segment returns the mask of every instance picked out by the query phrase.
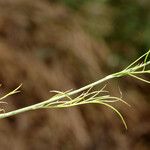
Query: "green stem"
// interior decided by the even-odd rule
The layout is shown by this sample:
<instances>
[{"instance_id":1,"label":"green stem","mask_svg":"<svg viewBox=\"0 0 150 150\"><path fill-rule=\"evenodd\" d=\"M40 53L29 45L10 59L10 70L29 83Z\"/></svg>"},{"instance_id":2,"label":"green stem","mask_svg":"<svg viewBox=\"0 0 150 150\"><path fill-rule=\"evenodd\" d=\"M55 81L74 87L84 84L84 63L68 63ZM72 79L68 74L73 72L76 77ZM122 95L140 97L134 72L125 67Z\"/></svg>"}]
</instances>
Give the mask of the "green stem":
<instances>
[{"instance_id":1,"label":"green stem","mask_svg":"<svg viewBox=\"0 0 150 150\"><path fill-rule=\"evenodd\" d=\"M107 76L97 81L87 85L79 89L72 91L66 94L69 96L74 95L88 89L93 87L97 85L107 81L111 79L120 77L130 75L130 73L140 69L150 64L150 61L146 62L145 63L135 67L131 68L129 67L131 66L135 63L132 63L132 65L129 65L126 69L121 71ZM6 113L0 114L0 119L3 118L9 117L14 115L29 111L42 108L43 105L43 107L49 104L52 104L52 102L59 100L66 97L66 95L60 95L62 96L53 97L45 101L29 106L19 109L12 111Z\"/></svg>"},{"instance_id":2,"label":"green stem","mask_svg":"<svg viewBox=\"0 0 150 150\"><path fill-rule=\"evenodd\" d=\"M38 109L42 108L40 107L46 105L54 101L59 100L66 97L67 96L63 95L59 97L53 97L45 101L35 104L34 104L30 106L25 107L23 108L12 111L6 113L0 114L0 119L12 116L18 114L29 111L37 109ZM81 88L68 93L69 96L74 95L88 89L97 85L111 79L117 77L115 76L112 74L113 75L109 75L104 78L92 83L85 86Z\"/></svg>"}]
</instances>

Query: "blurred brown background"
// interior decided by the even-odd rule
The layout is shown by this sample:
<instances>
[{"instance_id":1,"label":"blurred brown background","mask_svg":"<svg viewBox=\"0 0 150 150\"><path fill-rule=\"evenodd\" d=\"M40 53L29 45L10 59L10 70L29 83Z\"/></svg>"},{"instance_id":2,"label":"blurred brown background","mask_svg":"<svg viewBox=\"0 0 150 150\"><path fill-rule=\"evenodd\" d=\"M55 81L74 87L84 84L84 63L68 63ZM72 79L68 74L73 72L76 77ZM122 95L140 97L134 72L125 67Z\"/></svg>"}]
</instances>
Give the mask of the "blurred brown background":
<instances>
[{"instance_id":1,"label":"blurred brown background","mask_svg":"<svg viewBox=\"0 0 150 150\"><path fill-rule=\"evenodd\" d=\"M109 74L120 70L149 49L150 45L150 0L115 0L51 0L0 0L0 71L1 95L13 89L23 82L21 93L15 95L7 98L8 105L1 105L1 107L8 111L27 106L47 99L51 96L49 91L53 89L66 91L65 90L78 88L89 83L97 80ZM101 150L148 150L150 147L150 101L149 85L130 78L122 78L108 83L108 89L112 95L119 95L118 85L123 93L123 99L133 106L129 108L118 102L117 107L123 115L128 125L128 130L126 131L117 115L109 109L99 105L88 105L65 109L41 110L25 113L5 119L0 120L0 149L3 150Z\"/></svg>"}]
</instances>

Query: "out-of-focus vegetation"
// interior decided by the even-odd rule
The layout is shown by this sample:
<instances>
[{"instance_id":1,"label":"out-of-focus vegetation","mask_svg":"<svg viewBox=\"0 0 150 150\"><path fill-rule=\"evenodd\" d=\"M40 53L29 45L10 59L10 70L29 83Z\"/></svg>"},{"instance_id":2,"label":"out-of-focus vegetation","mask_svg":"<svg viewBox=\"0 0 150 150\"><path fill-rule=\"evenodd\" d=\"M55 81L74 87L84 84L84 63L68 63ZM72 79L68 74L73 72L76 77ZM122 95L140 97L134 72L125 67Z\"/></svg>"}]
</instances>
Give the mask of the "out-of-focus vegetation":
<instances>
[{"instance_id":1,"label":"out-of-focus vegetation","mask_svg":"<svg viewBox=\"0 0 150 150\"><path fill-rule=\"evenodd\" d=\"M102 20L104 19L108 21L111 21L112 25L104 21L105 25L111 25L111 30L107 31L102 30L105 34L104 33L103 37L106 38L107 42L113 46L115 41L117 41L118 45L122 43L124 43L124 45L133 46L137 48L138 49L146 49L150 47L150 36L149 38L150 30L150 9L149 11L150 2L146 0L142 1L136 0L126 0L128 1L118 0L115 1L111 0L92 0L94 1L86 0L81 1L79 0L78 2L74 0L63 0L59 1L55 0L64 4L75 11L76 12L80 12L81 10L81 16L86 15L91 20L87 20L86 25L90 24L89 25L89 31L93 33L93 30L98 35L94 37L100 36L102 35L102 31L98 29L102 26ZM84 8L86 8L86 10L85 14L83 13L82 15L82 11L85 10ZM92 31L90 31L91 28Z\"/></svg>"},{"instance_id":2,"label":"out-of-focus vegetation","mask_svg":"<svg viewBox=\"0 0 150 150\"><path fill-rule=\"evenodd\" d=\"M50 97L49 91L53 89L64 91L70 89L77 88L103 77L108 74L121 69L150 48L150 0L115 0L117 1L107 0L32 0L0 0L0 82L2 83L1 94L4 94L23 82L22 92L7 99L8 105L2 104L2 106L6 111L26 106L46 99ZM58 149L105 149L144 150L148 150L150 141L150 119L149 100L150 96L149 89L149 85L129 78L125 78L118 81L111 81L107 86L112 95L117 96L119 95L118 85L123 94L123 99L127 101L133 108L129 110L120 103L118 108L124 116L129 127L128 131L124 131L119 119L115 116L113 112L103 107L92 105L83 106L60 110L46 110L26 113L21 115L2 120L0 120L0 145L1 149L10 150L20 149L25 150ZM150 77L145 76L146 79Z\"/></svg>"}]
</instances>

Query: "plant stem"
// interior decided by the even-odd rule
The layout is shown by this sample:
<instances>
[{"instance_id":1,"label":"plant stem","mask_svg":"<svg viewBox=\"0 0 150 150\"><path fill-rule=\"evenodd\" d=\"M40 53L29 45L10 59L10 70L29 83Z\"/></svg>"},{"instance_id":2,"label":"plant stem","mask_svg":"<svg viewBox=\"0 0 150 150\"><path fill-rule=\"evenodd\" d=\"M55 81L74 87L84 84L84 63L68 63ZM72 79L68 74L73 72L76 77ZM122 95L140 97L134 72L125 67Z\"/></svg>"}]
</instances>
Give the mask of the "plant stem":
<instances>
[{"instance_id":1,"label":"plant stem","mask_svg":"<svg viewBox=\"0 0 150 150\"><path fill-rule=\"evenodd\" d=\"M91 88L97 85L107 81L111 79L118 78L120 77L129 75L130 77L133 73L134 74L135 71L140 69L144 67L144 68L148 65L150 64L150 61L144 62L144 64L139 65L132 67L130 66L132 66L138 61L136 61L130 65L125 69L121 71L107 76L97 81L80 88L76 90L72 91L66 94L69 96L77 94L83 91ZM66 95L59 95L61 96L53 97L51 98L42 102L29 106L19 109L5 113L0 114L0 119L12 116L18 114L28 111L34 110L42 108L45 108L43 107L49 104L50 105L54 103L54 101L56 101L66 97ZM145 70L139 72L139 73L141 72L141 74L145 72L143 71ZM144 56L146 55L143 55L140 59ZM53 106L50 107L53 108Z\"/></svg>"},{"instance_id":2,"label":"plant stem","mask_svg":"<svg viewBox=\"0 0 150 150\"><path fill-rule=\"evenodd\" d=\"M0 119L12 116L18 114L29 111L37 109L38 109L42 108L40 107L43 106L57 100L59 100L66 97L67 96L63 95L59 97L53 97L45 101L35 104L34 104L30 106L29 106L19 109L9 112L1 114L0 115ZM74 95L83 91L90 88L95 86L99 84L109 80L116 77L116 75L115 77L112 73L112 75L109 75L97 81L87 85L81 88L68 93L69 96Z\"/></svg>"}]
</instances>

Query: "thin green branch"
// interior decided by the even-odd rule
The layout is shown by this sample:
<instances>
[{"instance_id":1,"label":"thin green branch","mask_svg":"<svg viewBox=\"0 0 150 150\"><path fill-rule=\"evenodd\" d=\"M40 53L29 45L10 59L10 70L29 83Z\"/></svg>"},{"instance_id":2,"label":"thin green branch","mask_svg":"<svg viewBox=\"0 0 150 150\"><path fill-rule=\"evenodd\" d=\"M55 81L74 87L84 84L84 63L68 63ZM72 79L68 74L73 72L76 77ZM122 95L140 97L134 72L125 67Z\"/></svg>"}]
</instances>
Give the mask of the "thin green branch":
<instances>
[{"instance_id":1,"label":"thin green branch","mask_svg":"<svg viewBox=\"0 0 150 150\"><path fill-rule=\"evenodd\" d=\"M0 101L4 99L11 95L13 95L20 92L19 90L22 85L23 84L20 85L15 89L7 94L0 98ZM0 102L0 103L1 103L2 102Z\"/></svg>"},{"instance_id":2,"label":"thin green branch","mask_svg":"<svg viewBox=\"0 0 150 150\"><path fill-rule=\"evenodd\" d=\"M148 56L150 52L150 50L134 61L133 63L130 64L128 67L125 68L126 70L132 67L133 66L140 60L145 57L144 63L146 63ZM146 57L145 56L146 56Z\"/></svg>"},{"instance_id":3,"label":"thin green branch","mask_svg":"<svg viewBox=\"0 0 150 150\"><path fill-rule=\"evenodd\" d=\"M4 118L12 116L18 114L28 111L38 109L43 108L43 106L45 106L55 101L57 101L66 97L66 95L62 94L64 95L57 96L57 95L45 101L29 106L19 109L9 112L1 114L0 113L0 118ZM81 88L70 92L68 94L69 96L77 94L90 88L91 87L93 87L99 84L109 80L116 77L112 76L114 75L109 75L102 79L92 83Z\"/></svg>"},{"instance_id":4,"label":"thin green branch","mask_svg":"<svg viewBox=\"0 0 150 150\"><path fill-rule=\"evenodd\" d=\"M147 83L150 83L150 81L147 80L136 76L136 75L150 73L150 70L146 70L146 66L150 65L150 61L147 61L150 53L150 49L149 51L140 57L123 70L119 72L109 75L97 81L80 88L75 90L70 90L65 92L55 91L49 91L55 93L55 95L49 99L39 103L9 112L0 114L0 118L4 118L8 117L25 112L38 109L47 108L63 108L86 104L101 104L106 106L110 108L118 114L122 121L126 129L127 127L126 123L120 112L109 103L119 102L117 101L119 101L129 106L131 106L123 100L122 99L122 93L120 89L119 88L120 95L121 93L121 98L116 97L112 96L109 95L107 90L105 90L105 86L99 90L97 92L96 90L92 91L95 86L103 83L112 79L113 79L126 76L130 76L137 79ZM17 93L20 86L18 88L6 95L1 98L0 99L1 100L13 94ZM144 62L139 64L139 61L145 57ZM71 97L73 96L74 98Z\"/></svg>"}]
</instances>

